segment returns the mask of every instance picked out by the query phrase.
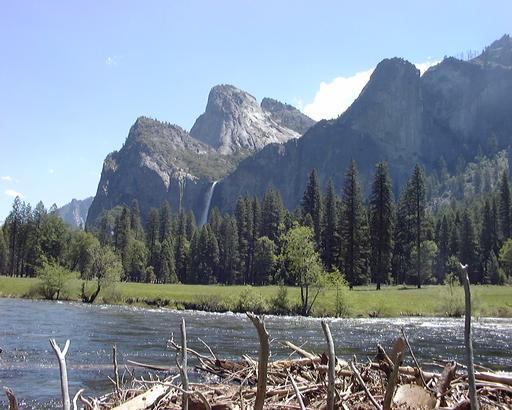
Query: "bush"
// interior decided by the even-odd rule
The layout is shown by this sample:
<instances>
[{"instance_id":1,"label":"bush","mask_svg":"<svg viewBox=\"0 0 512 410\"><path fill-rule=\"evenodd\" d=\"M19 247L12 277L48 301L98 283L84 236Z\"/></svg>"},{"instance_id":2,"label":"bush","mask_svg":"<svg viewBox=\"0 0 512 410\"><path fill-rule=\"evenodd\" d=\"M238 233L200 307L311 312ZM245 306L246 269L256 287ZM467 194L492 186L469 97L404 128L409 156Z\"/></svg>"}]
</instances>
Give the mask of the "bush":
<instances>
[{"instance_id":1,"label":"bush","mask_svg":"<svg viewBox=\"0 0 512 410\"><path fill-rule=\"evenodd\" d=\"M37 290L40 295L46 299L51 300L65 299L69 298L69 281L78 275L57 263L44 262L37 275L41 281Z\"/></svg>"},{"instance_id":2,"label":"bush","mask_svg":"<svg viewBox=\"0 0 512 410\"><path fill-rule=\"evenodd\" d=\"M463 317L465 310L464 293L459 281L458 275L454 273L449 273L446 277L445 282L445 286L439 294L439 302L438 309L440 313L449 317Z\"/></svg>"},{"instance_id":3,"label":"bush","mask_svg":"<svg viewBox=\"0 0 512 410\"><path fill-rule=\"evenodd\" d=\"M108 287L102 297L103 303L110 304L118 304L122 302L123 300L122 293L120 289L115 285L113 285Z\"/></svg>"},{"instance_id":4,"label":"bush","mask_svg":"<svg viewBox=\"0 0 512 410\"><path fill-rule=\"evenodd\" d=\"M268 310L266 305L265 300L260 293L255 292L251 286L247 286L241 293L235 308L237 312L251 312L256 314L260 314L264 313Z\"/></svg>"},{"instance_id":5,"label":"bush","mask_svg":"<svg viewBox=\"0 0 512 410\"><path fill-rule=\"evenodd\" d=\"M279 315L285 315L291 313L290 303L288 295L288 288L281 284L278 289L276 296L270 300L271 313Z\"/></svg>"}]
</instances>

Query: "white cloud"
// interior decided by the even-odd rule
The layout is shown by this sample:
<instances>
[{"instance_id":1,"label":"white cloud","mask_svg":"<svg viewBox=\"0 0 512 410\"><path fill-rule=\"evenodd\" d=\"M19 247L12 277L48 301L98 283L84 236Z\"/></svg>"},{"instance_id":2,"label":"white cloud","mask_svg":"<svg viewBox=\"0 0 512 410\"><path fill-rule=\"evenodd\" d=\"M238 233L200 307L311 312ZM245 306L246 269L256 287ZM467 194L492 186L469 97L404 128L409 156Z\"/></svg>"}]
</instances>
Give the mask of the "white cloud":
<instances>
[{"instance_id":1,"label":"white cloud","mask_svg":"<svg viewBox=\"0 0 512 410\"><path fill-rule=\"evenodd\" d=\"M304 105L303 112L310 117L316 120L336 118L346 110L353 102L357 98L369 79L375 68L359 72L351 76L345 77L337 77L329 82L322 82L319 87L312 102ZM431 66L438 63L434 62L428 61L424 63L415 64L420 71L420 76Z\"/></svg>"},{"instance_id":2,"label":"white cloud","mask_svg":"<svg viewBox=\"0 0 512 410\"><path fill-rule=\"evenodd\" d=\"M374 69L364 71L360 72L348 77L338 77L327 83L322 82L314 98L313 102L304 106L304 113L312 118L316 120L335 118L345 111L358 96L364 86L368 81Z\"/></svg>"},{"instance_id":3,"label":"white cloud","mask_svg":"<svg viewBox=\"0 0 512 410\"><path fill-rule=\"evenodd\" d=\"M24 198L24 195L22 193L9 189L8 189L4 191L5 195L12 197L17 197Z\"/></svg>"},{"instance_id":4,"label":"white cloud","mask_svg":"<svg viewBox=\"0 0 512 410\"><path fill-rule=\"evenodd\" d=\"M109 66L116 66L118 63L118 58L115 56L108 56L105 61L105 64Z\"/></svg>"},{"instance_id":5,"label":"white cloud","mask_svg":"<svg viewBox=\"0 0 512 410\"><path fill-rule=\"evenodd\" d=\"M54 174L55 173L54 169L49 169L48 173L49 171L49 174Z\"/></svg>"},{"instance_id":6,"label":"white cloud","mask_svg":"<svg viewBox=\"0 0 512 410\"><path fill-rule=\"evenodd\" d=\"M12 177L10 176L1 176L0 179L4 181L12 181Z\"/></svg>"}]
</instances>

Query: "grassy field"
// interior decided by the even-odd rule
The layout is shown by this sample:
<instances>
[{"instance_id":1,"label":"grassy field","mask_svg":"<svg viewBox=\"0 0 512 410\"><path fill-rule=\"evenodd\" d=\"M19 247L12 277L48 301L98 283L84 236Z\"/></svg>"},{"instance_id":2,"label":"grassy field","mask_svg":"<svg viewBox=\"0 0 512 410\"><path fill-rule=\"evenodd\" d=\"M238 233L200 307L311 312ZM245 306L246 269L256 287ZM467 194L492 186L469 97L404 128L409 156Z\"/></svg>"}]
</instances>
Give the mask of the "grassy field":
<instances>
[{"instance_id":1,"label":"grassy field","mask_svg":"<svg viewBox=\"0 0 512 410\"><path fill-rule=\"evenodd\" d=\"M170 307L175 308L195 308L214 311L237 310L252 310L271 313L276 311L273 301L279 291L277 286L254 287L207 285L164 285L133 283L120 283L114 288L100 293L97 303L112 303ZM343 291L341 295L344 316L360 317L425 316L443 316L460 314L463 307L463 297L462 288L456 287L451 294L447 286L424 286L421 290L414 287L388 286L377 292L371 285ZM512 317L512 286L472 286L474 298L474 315L481 316ZM39 280L34 278L13 278L0 276L0 296L38 298L36 290ZM336 311L336 289L325 290L320 296L313 310L315 316L334 316ZM67 299L78 300L82 281L71 280L65 294ZM300 295L298 288L288 287L288 297L290 305L298 304Z\"/></svg>"}]
</instances>

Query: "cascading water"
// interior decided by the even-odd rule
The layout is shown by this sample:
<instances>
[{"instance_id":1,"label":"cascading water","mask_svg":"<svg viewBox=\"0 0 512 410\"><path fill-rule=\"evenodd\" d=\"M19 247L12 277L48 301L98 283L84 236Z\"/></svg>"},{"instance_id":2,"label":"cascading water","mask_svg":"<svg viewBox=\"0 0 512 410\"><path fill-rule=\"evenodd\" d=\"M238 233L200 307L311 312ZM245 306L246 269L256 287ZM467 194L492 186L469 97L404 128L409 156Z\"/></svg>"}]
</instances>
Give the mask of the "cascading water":
<instances>
[{"instance_id":1,"label":"cascading water","mask_svg":"<svg viewBox=\"0 0 512 410\"><path fill-rule=\"evenodd\" d=\"M205 224L206 224L210 207L215 187L218 181L214 181L210 187L207 193L207 195L205 203L205 207L201 216L200 223L201 226Z\"/></svg>"}]
</instances>

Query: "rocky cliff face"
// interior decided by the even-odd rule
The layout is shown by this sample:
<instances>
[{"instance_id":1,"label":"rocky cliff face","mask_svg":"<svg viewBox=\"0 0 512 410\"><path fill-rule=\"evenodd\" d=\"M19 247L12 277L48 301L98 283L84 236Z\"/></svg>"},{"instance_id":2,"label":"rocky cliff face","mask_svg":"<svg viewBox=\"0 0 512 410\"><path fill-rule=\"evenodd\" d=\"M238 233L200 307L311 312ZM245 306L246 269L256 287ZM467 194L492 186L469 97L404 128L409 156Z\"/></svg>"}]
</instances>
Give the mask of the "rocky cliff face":
<instances>
[{"instance_id":1,"label":"rocky cliff face","mask_svg":"<svg viewBox=\"0 0 512 410\"><path fill-rule=\"evenodd\" d=\"M57 211L59 215L64 221L65 223L74 228L81 228L85 227L88 212L91 204L92 204L94 197L89 197L83 200L72 199L72 201L58 209Z\"/></svg>"},{"instance_id":2,"label":"rocky cliff face","mask_svg":"<svg viewBox=\"0 0 512 410\"><path fill-rule=\"evenodd\" d=\"M168 201L173 209L192 209L197 216L201 214L211 184L232 170L235 164L232 159L219 154L210 146L193 138L184 130L178 126L143 117L140 117L131 128L127 139L120 151L109 154L104 162L101 178L96 195L89 211L87 222L92 224L103 210L107 210L121 204L130 205L133 199L138 199L142 215L147 215L151 207L159 207L164 201Z\"/></svg>"},{"instance_id":3,"label":"rocky cliff face","mask_svg":"<svg viewBox=\"0 0 512 410\"><path fill-rule=\"evenodd\" d=\"M270 113L264 111L253 96L231 85L221 85L213 87L210 92L205 112L197 119L190 132L193 137L217 149L219 153L226 155L239 153L244 154L255 152L270 143L281 143L300 136L298 132L278 124L272 117Z\"/></svg>"},{"instance_id":4,"label":"rocky cliff face","mask_svg":"<svg viewBox=\"0 0 512 410\"><path fill-rule=\"evenodd\" d=\"M311 126L315 124L315 121L304 114L296 108L288 104L285 104L270 98L264 98L261 103L261 107L264 112L268 113L273 120L278 124L294 131L301 135L303 135Z\"/></svg>"},{"instance_id":5,"label":"rocky cliff face","mask_svg":"<svg viewBox=\"0 0 512 410\"><path fill-rule=\"evenodd\" d=\"M297 206L302 196L308 174L312 168L316 168L323 186L331 177L339 190L342 186L344 173L351 159L357 160L364 186L368 189L376 161L388 161L396 192L405 182L414 164L419 162L432 172L442 155L453 172L458 156L471 161L480 150L490 156L512 144L512 69L507 64L512 42L506 37L487 48L481 56L471 61L464 61L448 58L420 77L418 70L409 62L396 58L383 60L376 68L370 80L358 98L346 112L336 120L322 121L311 127L302 138L278 145L273 144L241 162L237 169L218 184L212 200L212 206L217 206L226 211L232 210L238 196L247 193L261 195L271 183L281 191L285 205L290 208Z\"/></svg>"}]
</instances>

